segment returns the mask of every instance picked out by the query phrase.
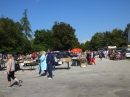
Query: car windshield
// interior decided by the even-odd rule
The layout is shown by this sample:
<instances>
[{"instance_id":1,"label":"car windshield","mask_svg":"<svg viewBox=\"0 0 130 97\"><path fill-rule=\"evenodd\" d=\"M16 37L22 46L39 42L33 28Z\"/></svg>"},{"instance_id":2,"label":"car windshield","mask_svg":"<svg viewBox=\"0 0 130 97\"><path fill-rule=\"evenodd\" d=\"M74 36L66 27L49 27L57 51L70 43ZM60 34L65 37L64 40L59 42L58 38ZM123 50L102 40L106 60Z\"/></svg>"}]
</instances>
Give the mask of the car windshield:
<instances>
[{"instance_id":1,"label":"car windshield","mask_svg":"<svg viewBox=\"0 0 130 97\"><path fill-rule=\"evenodd\" d=\"M130 53L130 50L128 50L127 53Z\"/></svg>"}]
</instances>

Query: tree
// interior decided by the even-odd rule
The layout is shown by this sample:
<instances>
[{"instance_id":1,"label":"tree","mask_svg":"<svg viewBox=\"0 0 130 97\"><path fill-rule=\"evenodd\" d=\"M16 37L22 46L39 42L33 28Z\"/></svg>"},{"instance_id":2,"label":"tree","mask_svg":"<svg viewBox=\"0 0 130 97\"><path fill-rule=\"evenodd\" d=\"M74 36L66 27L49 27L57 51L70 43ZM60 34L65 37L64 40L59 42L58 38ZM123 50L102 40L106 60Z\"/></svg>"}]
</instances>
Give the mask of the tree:
<instances>
[{"instance_id":1,"label":"tree","mask_svg":"<svg viewBox=\"0 0 130 97\"><path fill-rule=\"evenodd\" d=\"M51 30L47 30L43 29L44 30L36 30L34 35L35 37L34 41L33 42L33 46L34 44L33 49L36 51L47 50L49 48L53 49L52 36L52 31Z\"/></svg>"},{"instance_id":2,"label":"tree","mask_svg":"<svg viewBox=\"0 0 130 97\"><path fill-rule=\"evenodd\" d=\"M106 46L112 45L111 42L112 44L111 40L112 42L111 37L111 32L109 31L105 31L107 32L103 32L103 37L104 35L103 40L103 45Z\"/></svg>"},{"instance_id":3,"label":"tree","mask_svg":"<svg viewBox=\"0 0 130 97\"><path fill-rule=\"evenodd\" d=\"M122 46L124 43L125 42L123 38L122 37L123 31L119 29L114 29L111 34L111 43L113 46L122 47Z\"/></svg>"},{"instance_id":4,"label":"tree","mask_svg":"<svg viewBox=\"0 0 130 97\"><path fill-rule=\"evenodd\" d=\"M85 43L80 43L80 48L83 50L81 51L85 51Z\"/></svg>"},{"instance_id":5,"label":"tree","mask_svg":"<svg viewBox=\"0 0 130 97\"><path fill-rule=\"evenodd\" d=\"M86 50L90 50L90 41L86 41L85 44L84 49Z\"/></svg>"},{"instance_id":6,"label":"tree","mask_svg":"<svg viewBox=\"0 0 130 97\"><path fill-rule=\"evenodd\" d=\"M27 50L29 51L27 48L23 49L23 47L25 44L26 42L27 44L28 40L23 34L22 31L22 27L20 23L19 22L15 22L11 19L7 18L0 18L0 52L11 52L9 51L16 53L24 53L26 49ZM28 42L28 46L30 45Z\"/></svg>"},{"instance_id":7,"label":"tree","mask_svg":"<svg viewBox=\"0 0 130 97\"><path fill-rule=\"evenodd\" d=\"M98 48L102 48L103 46L103 40L104 36L103 33L99 32L95 33L94 37L93 35L90 41L90 49L93 50L97 50Z\"/></svg>"},{"instance_id":8,"label":"tree","mask_svg":"<svg viewBox=\"0 0 130 97\"><path fill-rule=\"evenodd\" d=\"M31 28L30 23L28 20L27 13L27 9L26 9L23 14L23 16L21 20L20 19L23 30L24 35L31 39L32 37L32 32Z\"/></svg>"},{"instance_id":9,"label":"tree","mask_svg":"<svg viewBox=\"0 0 130 97\"><path fill-rule=\"evenodd\" d=\"M127 26L123 32L122 37L125 41L125 44L123 45L127 45L128 41L128 32L130 24L130 23L128 24L127 25Z\"/></svg>"},{"instance_id":10,"label":"tree","mask_svg":"<svg viewBox=\"0 0 130 97\"><path fill-rule=\"evenodd\" d=\"M71 24L67 24L63 22L57 23L59 22L55 22L52 28L53 34L53 38L52 38L54 50L67 50L74 47L79 46L78 40L75 35L75 29L74 28L69 25Z\"/></svg>"},{"instance_id":11,"label":"tree","mask_svg":"<svg viewBox=\"0 0 130 97\"><path fill-rule=\"evenodd\" d=\"M80 47L80 43L78 42L78 38L76 38L75 34L72 41L72 44L71 48L75 48Z\"/></svg>"}]
</instances>

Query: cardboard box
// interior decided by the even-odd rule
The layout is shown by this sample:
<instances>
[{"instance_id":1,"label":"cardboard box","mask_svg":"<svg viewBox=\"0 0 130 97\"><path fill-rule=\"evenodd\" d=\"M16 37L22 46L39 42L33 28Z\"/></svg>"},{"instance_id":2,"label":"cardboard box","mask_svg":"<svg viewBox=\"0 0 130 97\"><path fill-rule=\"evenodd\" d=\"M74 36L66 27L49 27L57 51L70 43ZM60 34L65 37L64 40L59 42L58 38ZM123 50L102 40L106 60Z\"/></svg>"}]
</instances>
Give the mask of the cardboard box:
<instances>
[{"instance_id":1,"label":"cardboard box","mask_svg":"<svg viewBox=\"0 0 130 97\"><path fill-rule=\"evenodd\" d=\"M73 60L70 58L61 58L60 60L64 62L71 62Z\"/></svg>"}]
</instances>

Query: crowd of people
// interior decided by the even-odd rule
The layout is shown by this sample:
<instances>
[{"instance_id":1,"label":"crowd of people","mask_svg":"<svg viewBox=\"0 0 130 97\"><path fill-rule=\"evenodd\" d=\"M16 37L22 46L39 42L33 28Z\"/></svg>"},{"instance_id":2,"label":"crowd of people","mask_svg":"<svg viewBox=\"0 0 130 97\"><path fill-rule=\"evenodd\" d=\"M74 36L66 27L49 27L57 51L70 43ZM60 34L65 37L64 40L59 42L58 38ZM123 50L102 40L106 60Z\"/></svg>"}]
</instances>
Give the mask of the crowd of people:
<instances>
[{"instance_id":1,"label":"crowd of people","mask_svg":"<svg viewBox=\"0 0 130 97\"><path fill-rule=\"evenodd\" d=\"M49 78L47 79L52 79L53 75L52 73L53 67L52 69L54 62L54 58L52 52L51 54L51 49L48 49L47 54L45 51L41 51L39 55L39 57L37 57L37 56L36 53L30 54L32 55L28 55L25 57L33 58L31 59L36 60L36 58L38 58L39 61L38 69L39 71L37 77L40 77L41 76L41 72L44 71L45 75L45 77ZM9 53L4 57L6 57L7 61L6 59L7 63L7 72L8 86L6 86L6 88L10 88L11 86L11 78L17 82L20 87L22 82L22 81L17 78L14 76L15 72L15 60L18 60L20 58L25 59L25 58L24 56L20 56L16 58L16 56L14 56L10 53Z\"/></svg>"},{"instance_id":2,"label":"crowd of people","mask_svg":"<svg viewBox=\"0 0 130 97\"><path fill-rule=\"evenodd\" d=\"M47 77L48 79L52 79L53 75L52 72L54 68L55 70L55 65L57 64L58 60L56 56L57 55L53 53L52 54L51 49L48 49L47 53L44 51L39 52L41 53L35 53L35 52L31 54L22 55L18 54L20 55L14 55L14 56L11 54L10 53L6 55L3 55L2 59L7 59L7 74L8 84L7 88L9 88L11 85L11 78L17 82L19 86L21 86L21 82L23 81L17 79L14 75L15 71L15 60L24 59L24 60L31 59L37 61L38 61L39 65L38 66L38 71L39 69L38 75L35 76L40 77L43 70L46 78ZM85 56L87 63L91 65L96 65L95 58L97 55L102 61L102 58L107 58L111 60L113 60L124 59L125 57L125 52L118 52L115 50L104 50L96 52L95 51L87 50L83 53L83 52L78 54L77 59L79 59L83 56Z\"/></svg>"},{"instance_id":3,"label":"crowd of people","mask_svg":"<svg viewBox=\"0 0 130 97\"><path fill-rule=\"evenodd\" d=\"M102 61L102 58L107 58L111 60L122 60L126 58L125 54L126 56L126 52L125 51L111 50L105 50L107 51L104 50L102 51L97 52L99 53L99 57Z\"/></svg>"},{"instance_id":4,"label":"crowd of people","mask_svg":"<svg viewBox=\"0 0 130 97\"><path fill-rule=\"evenodd\" d=\"M85 56L87 63L91 65L96 65L95 58L96 57L97 57L101 60L104 58L111 60L122 60L126 58L125 54L127 53L124 51L120 51L120 52L116 50L101 50L97 51L87 50L85 52L81 54L82 53L78 53L77 56L79 60L81 58L79 57Z\"/></svg>"},{"instance_id":5,"label":"crowd of people","mask_svg":"<svg viewBox=\"0 0 130 97\"><path fill-rule=\"evenodd\" d=\"M95 65L96 65L95 58L96 53L93 51L86 50L86 52L85 53L88 64Z\"/></svg>"}]
</instances>

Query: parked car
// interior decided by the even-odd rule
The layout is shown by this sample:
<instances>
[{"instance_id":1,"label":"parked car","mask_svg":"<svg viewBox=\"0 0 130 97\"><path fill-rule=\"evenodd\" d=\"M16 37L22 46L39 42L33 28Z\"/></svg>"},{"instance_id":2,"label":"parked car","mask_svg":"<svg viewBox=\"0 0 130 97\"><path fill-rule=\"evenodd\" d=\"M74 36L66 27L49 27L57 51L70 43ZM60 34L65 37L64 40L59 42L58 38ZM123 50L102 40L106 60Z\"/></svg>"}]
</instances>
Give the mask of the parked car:
<instances>
[{"instance_id":1,"label":"parked car","mask_svg":"<svg viewBox=\"0 0 130 97\"><path fill-rule=\"evenodd\" d=\"M123 53L123 50L117 50L118 53Z\"/></svg>"},{"instance_id":2,"label":"parked car","mask_svg":"<svg viewBox=\"0 0 130 97\"><path fill-rule=\"evenodd\" d=\"M126 58L130 58L130 48L127 48L126 54Z\"/></svg>"},{"instance_id":3,"label":"parked car","mask_svg":"<svg viewBox=\"0 0 130 97\"><path fill-rule=\"evenodd\" d=\"M56 54L57 59L64 58L68 58L68 53L65 51L61 51L59 52L54 52L55 56Z\"/></svg>"},{"instance_id":4,"label":"parked car","mask_svg":"<svg viewBox=\"0 0 130 97\"><path fill-rule=\"evenodd\" d=\"M66 51L61 51L59 52L60 58L68 58L68 52Z\"/></svg>"},{"instance_id":5,"label":"parked car","mask_svg":"<svg viewBox=\"0 0 130 97\"><path fill-rule=\"evenodd\" d=\"M77 57L78 55L78 53L74 52L70 52L69 55L71 57Z\"/></svg>"}]
</instances>

